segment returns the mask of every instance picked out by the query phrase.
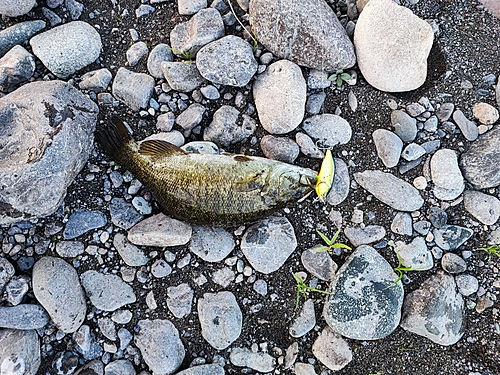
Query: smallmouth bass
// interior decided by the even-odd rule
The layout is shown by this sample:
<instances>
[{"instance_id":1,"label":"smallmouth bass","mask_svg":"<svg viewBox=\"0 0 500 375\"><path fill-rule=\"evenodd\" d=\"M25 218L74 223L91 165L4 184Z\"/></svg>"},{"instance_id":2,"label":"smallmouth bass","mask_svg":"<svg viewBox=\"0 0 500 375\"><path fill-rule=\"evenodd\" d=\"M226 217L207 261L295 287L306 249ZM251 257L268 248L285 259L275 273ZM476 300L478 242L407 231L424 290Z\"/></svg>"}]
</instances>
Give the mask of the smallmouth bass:
<instances>
[{"instance_id":1,"label":"smallmouth bass","mask_svg":"<svg viewBox=\"0 0 500 375\"><path fill-rule=\"evenodd\" d=\"M121 120L114 116L107 128L96 133L96 138L108 155L119 164L128 170L149 189L159 204L167 213L180 220L202 225L221 226L234 226L255 221L278 209L298 200L314 189L318 174L312 170L265 158L231 154L190 154L178 147L167 142L158 140L147 141L137 144Z\"/></svg>"}]
</instances>

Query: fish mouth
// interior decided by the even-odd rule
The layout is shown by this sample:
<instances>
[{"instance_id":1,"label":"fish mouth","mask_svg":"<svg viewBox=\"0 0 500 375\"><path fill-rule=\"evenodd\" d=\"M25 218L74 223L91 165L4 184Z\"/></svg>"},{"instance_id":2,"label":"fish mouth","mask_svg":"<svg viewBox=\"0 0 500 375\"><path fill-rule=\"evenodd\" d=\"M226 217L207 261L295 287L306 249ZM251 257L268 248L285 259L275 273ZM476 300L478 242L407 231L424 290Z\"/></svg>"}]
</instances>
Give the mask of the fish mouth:
<instances>
[{"instance_id":1,"label":"fish mouth","mask_svg":"<svg viewBox=\"0 0 500 375\"><path fill-rule=\"evenodd\" d=\"M314 173L313 171L311 175L309 175L301 174L300 177L299 182L301 185L309 187L314 188L315 185L317 181L317 175L313 174Z\"/></svg>"}]
</instances>

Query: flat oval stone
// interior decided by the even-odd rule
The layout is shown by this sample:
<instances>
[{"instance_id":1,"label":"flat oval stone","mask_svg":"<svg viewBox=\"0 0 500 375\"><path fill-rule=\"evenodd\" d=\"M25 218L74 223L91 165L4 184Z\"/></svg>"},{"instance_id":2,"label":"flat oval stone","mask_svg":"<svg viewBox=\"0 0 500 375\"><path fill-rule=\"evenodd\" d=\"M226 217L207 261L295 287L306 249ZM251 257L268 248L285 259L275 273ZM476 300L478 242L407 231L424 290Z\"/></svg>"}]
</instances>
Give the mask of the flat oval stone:
<instances>
[{"instance_id":1,"label":"flat oval stone","mask_svg":"<svg viewBox=\"0 0 500 375\"><path fill-rule=\"evenodd\" d=\"M473 230L471 229L454 225L446 225L441 228L437 228L433 230L433 233L436 244L443 250L454 250L459 247L472 236Z\"/></svg>"},{"instance_id":2,"label":"flat oval stone","mask_svg":"<svg viewBox=\"0 0 500 375\"><path fill-rule=\"evenodd\" d=\"M192 233L192 229L191 225L169 217L163 214L158 214L141 221L128 231L128 240L136 245L162 247L183 245L190 241Z\"/></svg>"},{"instance_id":3,"label":"flat oval stone","mask_svg":"<svg viewBox=\"0 0 500 375\"><path fill-rule=\"evenodd\" d=\"M401 282L395 283L397 276L388 262L372 247L364 245L357 248L338 271L329 288L323 311L323 315L328 325L336 332L345 337L360 340L371 340L383 338L395 330L398 326L401 315L401 307L403 303L404 292Z\"/></svg>"},{"instance_id":4,"label":"flat oval stone","mask_svg":"<svg viewBox=\"0 0 500 375\"><path fill-rule=\"evenodd\" d=\"M67 262L59 258L47 256L37 261L33 268L32 282L35 296L40 303L46 310L54 323L61 331L68 333L75 332L81 325L85 319L86 309L85 297L76 270Z\"/></svg>"},{"instance_id":5,"label":"flat oval stone","mask_svg":"<svg viewBox=\"0 0 500 375\"><path fill-rule=\"evenodd\" d=\"M340 144L345 144L350 141L352 134L352 130L348 122L339 116L332 114L323 114L319 115L316 115L306 119L301 126L307 134L312 138L319 141L323 146L330 148Z\"/></svg>"},{"instance_id":6,"label":"flat oval stone","mask_svg":"<svg viewBox=\"0 0 500 375\"><path fill-rule=\"evenodd\" d=\"M486 225L492 225L496 223L500 216L500 200L493 196L477 191L466 191L464 195L464 208L472 215L478 220L482 223Z\"/></svg>"},{"instance_id":7,"label":"flat oval stone","mask_svg":"<svg viewBox=\"0 0 500 375\"><path fill-rule=\"evenodd\" d=\"M32 304L23 304L10 307L4 306L0 306L0 327L4 328L19 329L23 330L40 329L44 327L49 321L49 316L41 306Z\"/></svg>"},{"instance_id":8,"label":"flat oval stone","mask_svg":"<svg viewBox=\"0 0 500 375\"><path fill-rule=\"evenodd\" d=\"M334 163L335 169L333 183L331 188L327 196L327 201L330 205L335 206L341 204L347 197L349 193L350 184L350 180L348 168L347 164L343 160L339 158L334 158Z\"/></svg>"},{"instance_id":9,"label":"flat oval stone","mask_svg":"<svg viewBox=\"0 0 500 375\"><path fill-rule=\"evenodd\" d=\"M375 170L369 170L354 174L355 181L381 201L396 210L403 211L416 211L422 206L424 202L418 190L408 183L398 178L391 174Z\"/></svg>"},{"instance_id":10,"label":"flat oval stone","mask_svg":"<svg viewBox=\"0 0 500 375\"><path fill-rule=\"evenodd\" d=\"M352 352L347 342L337 333L333 331L330 327L326 326L322 331L315 341L312 348L313 355L328 368L334 371L338 371L345 367L348 363L352 361Z\"/></svg>"},{"instance_id":11,"label":"flat oval stone","mask_svg":"<svg viewBox=\"0 0 500 375\"><path fill-rule=\"evenodd\" d=\"M94 229L100 228L107 224L107 220L105 215L101 211L80 210L73 213L66 224L65 229L63 233L64 238L67 240L73 239L81 235Z\"/></svg>"},{"instance_id":12,"label":"flat oval stone","mask_svg":"<svg viewBox=\"0 0 500 375\"><path fill-rule=\"evenodd\" d=\"M401 139L394 133L385 129L378 129L373 132L372 136L374 141L377 152L377 154L382 161L386 167L391 168L397 165L399 161L403 147L403 143Z\"/></svg>"},{"instance_id":13,"label":"flat oval stone","mask_svg":"<svg viewBox=\"0 0 500 375\"><path fill-rule=\"evenodd\" d=\"M103 274L96 271L90 270L81 275L82 284L92 304L99 309L105 311L113 311L127 304L135 302L136 298L132 288L122 280L119 276L111 274Z\"/></svg>"}]
</instances>

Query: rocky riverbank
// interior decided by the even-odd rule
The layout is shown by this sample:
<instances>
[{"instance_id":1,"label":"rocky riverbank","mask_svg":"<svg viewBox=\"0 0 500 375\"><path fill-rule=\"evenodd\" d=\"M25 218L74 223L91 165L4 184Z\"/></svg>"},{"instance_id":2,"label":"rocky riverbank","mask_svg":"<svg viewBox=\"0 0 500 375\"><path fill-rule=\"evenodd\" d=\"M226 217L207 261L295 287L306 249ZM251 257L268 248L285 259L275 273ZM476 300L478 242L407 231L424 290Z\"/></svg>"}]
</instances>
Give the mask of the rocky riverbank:
<instances>
[{"instance_id":1,"label":"rocky riverbank","mask_svg":"<svg viewBox=\"0 0 500 375\"><path fill-rule=\"evenodd\" d=\"M500 23L482 4L471 0L449 2L372 0L354 2L301 0L287 5L279 1L121 1L0 1L0 161L0 293L0 361L2 374L234 374L238 373L355 374L450 374L491 375L500 373L497 357L500 329L498 300L500 257L479 249L500 243L500 180L498 62ZM263 156L318 170L325 148L333 149L335 164L334 184L324 204L311 196L256 223L234 228L213 228L188 224L161 213L151 193L129 172L109 159L93 139L94 130L103 128L113 115L121 116L137 139L163 139L191 152L207 153L232 152ZM317 231L331 237L340 229L339 241L353 248L317 252L324 243Z\"/></svg>"}]
</instances>

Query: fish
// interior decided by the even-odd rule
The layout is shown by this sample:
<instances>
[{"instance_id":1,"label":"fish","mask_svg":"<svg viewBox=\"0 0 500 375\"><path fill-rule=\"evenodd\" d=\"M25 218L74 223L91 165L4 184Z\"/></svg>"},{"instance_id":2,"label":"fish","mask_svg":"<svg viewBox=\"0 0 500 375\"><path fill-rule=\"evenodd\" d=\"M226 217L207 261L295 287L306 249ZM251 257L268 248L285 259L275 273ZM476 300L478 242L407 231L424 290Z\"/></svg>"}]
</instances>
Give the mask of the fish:
<instances>
[{"instance_id":1,"label":"fish","mask_svg":"<svg viewBox=\"0 0 500 375\"><path fill-rule=\"evenodd\" d=\"M328 193L332 187L335 170L335 166L333 158L330 149L327 149L318 175L316 184L315 189L317 195L320 201L324 202Z\"/></svg>"},{"instance_id":2,"label":"fish","mask_svg":"<svg viewBox=\"0 0 500 375\"><path fill-rule=\"evenodd\" d=\"M261 157L225 153L221 154L204 154L188 153L173 144L159 140L148 140L138 144L121 120L115 115L105 128L96 132L94 136L105 152L117 163L131 172L152 194L165 213L177 219L195 224L222 227L232 227L254 222L302 198L313 190L317 179L317 173L311 169Z\"/></svg>"}]
</instances>

